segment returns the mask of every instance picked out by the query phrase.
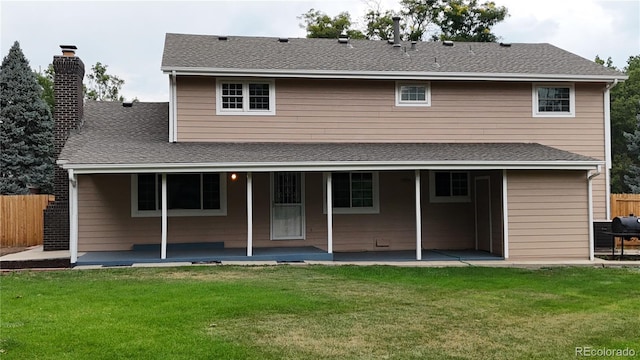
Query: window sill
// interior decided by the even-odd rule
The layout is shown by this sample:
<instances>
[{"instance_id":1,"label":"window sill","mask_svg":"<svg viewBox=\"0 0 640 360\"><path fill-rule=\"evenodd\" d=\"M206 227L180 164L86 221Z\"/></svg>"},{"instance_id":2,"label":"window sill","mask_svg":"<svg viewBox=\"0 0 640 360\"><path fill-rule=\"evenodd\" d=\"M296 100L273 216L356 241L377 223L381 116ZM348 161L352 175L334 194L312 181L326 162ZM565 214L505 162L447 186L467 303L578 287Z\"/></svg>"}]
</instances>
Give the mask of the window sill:
<instances>
[{"instance_id":1,"label":"window sill","mask_svg":"<svg viewBox=\"0 0 640 360\"><path fill-rule=\"evenodd\" d=\"M220 110L216 109L216 115L227 116L272 116L276 115L276 114L275 110L265 111L248 111L240 110L236 111L232 110Z\"/></svg>"},{"instance_id":2,"label":"window sill","mask_svg":"<svg viewBox=\"0 0 640 360\"><path fill-rule=\"evenodd\" d=\"M226 208L225 210L170 210L166 213L168 217L195 217L218 216L227 216ZM133 210L131 216L134 217L161 217L161 211L145 211Z\"/></svg>"},{"instance_id":3,"label":"window sill","mask_svg":"<svg viewBox=\"0 0 640 360\"><path fill-rule=\"evenodd\" d=\"M550 118L571 118L575 117L575 113L566 113L562 112L564 113L535 113L534 112L533 117L538 117L545 118L543 117Z\"/></svg>"}]
</instances>

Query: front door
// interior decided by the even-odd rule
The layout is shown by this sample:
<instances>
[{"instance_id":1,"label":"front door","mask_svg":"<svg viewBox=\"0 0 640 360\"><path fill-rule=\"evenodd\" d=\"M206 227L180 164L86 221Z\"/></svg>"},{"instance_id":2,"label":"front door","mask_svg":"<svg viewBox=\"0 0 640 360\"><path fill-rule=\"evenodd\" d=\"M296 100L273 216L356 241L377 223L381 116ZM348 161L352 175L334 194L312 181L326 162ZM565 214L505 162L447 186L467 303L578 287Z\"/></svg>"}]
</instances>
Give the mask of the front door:
<instances>
[{"instance_id":1,"label":"front door","mask_svg":"<svg viewBox=\"0 0 640 360\"><path fill-rule=\"evenodd\" d=\"M271 178L272 207L271 216L271 240L304 239L305 235L304 191L304 175L299 172L274 172Z\"/></svg>"},{"instance_id":2,"label":"front door","mask_svg":"<svg viewBox=\"0 0 640 360\"><path fill-rule=\"evenodd\" d=\"M475 209L476 231L476 250L482 250L490 252L493 252L492 245L492 227L491 204L491 199L490 178L487 176L475 177Z\"/></svg>"}]
</instances>

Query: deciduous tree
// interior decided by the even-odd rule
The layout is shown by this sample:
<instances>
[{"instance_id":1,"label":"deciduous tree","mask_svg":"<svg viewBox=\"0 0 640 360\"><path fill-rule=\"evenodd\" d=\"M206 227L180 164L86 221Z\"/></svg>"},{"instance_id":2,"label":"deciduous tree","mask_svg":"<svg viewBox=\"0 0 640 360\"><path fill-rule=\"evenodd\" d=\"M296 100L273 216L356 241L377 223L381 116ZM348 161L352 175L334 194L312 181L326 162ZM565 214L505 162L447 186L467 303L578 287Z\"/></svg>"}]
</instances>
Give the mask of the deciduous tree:
<instances>
[{"instance_id":1,"label":"deciduous tree","mask_svg":"<svg viewBox=\"0 0 640 360\"><path fill-rule=\"evenodd\" d=\"M88 84L85 88L85 99L103 101L123 101L124 97L120 95L120 91L124 83L124 81L117 76L108 74L107 71L108 65L104 65L98 61L96 64L91 67L91 71L87 76Z\"/></svg>"},{"instance_id":2,"label":"deciduous tree","mask_svg":"<svg viewBox=\"0 0 640 360\"><path fill-rule=\"evenodd\" d=\"M496 24L504 20L508 13L507 8L502 6L498 6L492 1L479 4L477 0L443 0L438 16L434 19L434 23L440 28L441 33L437 38L441 40L466 41L469 42L496 42L497 36L491 32L491 28Z\"/></svg>"},{"instance_id":3,"label":"deciduous tree","mask_svg":"<svg viewBox=\"0 0 640 360\"><path fill-rule=\"evenodd\" d=\"M507 7L498 6L492 1L481 3L476 0L400 0L401 9L400 13L404 20L401 24L401 38L405 40L447 40L481 42L492 42L497 40L497 36L491 32L491 28L496 24L504 20L508 13ZM307 37L337 38L341 34L346 34L353 38L388 39L393 37L393 23L392 18L394 14L390 11L383 11L378 4L364 15L366 26L364 31L353 29L350 14L343 12L332 18L320 11L312 9L300 17L305 23L300 25L307 30Z\"/></svg>"},{"instance_id":4,"label":"deciduous tree","mask_svg":"<svg viewBox=\"0 0 640 360\"><path fill-rule=\"evenodd\" d=\"M351 38L360 39L365 38L365 35L360 31L352 28L352 24L350 16L348 12L342 12L332 18L323 12L311 8L307 13L303 14L299 17L304 23L299 25L307 30L307 38L338 38L342 35L346 35Z\"/></svg>"},{"instance_id":5,"label":"deciduous tree","mask_svg":"<svg viewBox=\"0 0 640 360\"><path fill-rule=\"evenodd\" d=\"M42 97L44 101L48 104L51 114L55 113L54 112L55 101L54 96L54 69L52 64L49 64L47 68L44 72L41 71L35 72L38 83L42 89Z\"/></svg>"}]
</instances>

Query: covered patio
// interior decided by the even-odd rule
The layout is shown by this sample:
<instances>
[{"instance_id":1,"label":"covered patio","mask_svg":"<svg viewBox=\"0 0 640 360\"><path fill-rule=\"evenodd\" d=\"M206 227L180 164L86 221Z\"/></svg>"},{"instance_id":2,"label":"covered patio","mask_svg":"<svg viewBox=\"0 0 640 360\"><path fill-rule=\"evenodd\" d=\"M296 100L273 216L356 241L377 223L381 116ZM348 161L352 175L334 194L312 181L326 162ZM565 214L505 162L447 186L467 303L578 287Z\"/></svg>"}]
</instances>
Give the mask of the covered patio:
<instances>
[{"instance_id":1,"label":"covered patio","mask_svg":"<svg viewBox=\"0 0 640 360\"><path fill-rule=\"evenodd\" d=\"M75 265L130 266L134 264L167 263L179 262L196 264L247 261L301 262L310 261L358 262L403 262L416 261L416 251L379 251L330 253L315 247L292 247L254 248L252 256L247 256L246 249L238 248L220 248L216 249L202 244L192 244L169 249L166 258L160 259L160 247L147 246L125 251L105 251L80 253ZM483 251L469 250L421 250L422 261L466 261L501 260L505 258Z\"/></svg>"},{"instance_id":2,"label":"covered patio","mask_svg":"<svg viewBox=\"0 0 640 360\"><path fill-rule=\"evenodd\" d=\"M574 171L582 182L588 172L599 168L599 160L533 143L167 143L160 137L124 142L117 148L94 139L91 127L68 143L58 163L69 172L70 254L72 264L112 264L141 262L294 261L317 260L352 261L378 259L401 261L479 259L483 253L492 260L509 258L508 172L539 171ZM186 189L196 189L196 208L175 201L186 198L171 189L172 183L182 182ZM207 243L224 241L223 248L197 250L175 246L185 243ZM215 199L205 204L204 193L215 194ZM435 201L434 196L450 197L450 202ZM154 246L135 249L134 244ZM446 194L438 194L441 183ZM443 248L452 251L429 251ZM150 122L148 128L158 127Z\"/></svg>"}]
</instances>

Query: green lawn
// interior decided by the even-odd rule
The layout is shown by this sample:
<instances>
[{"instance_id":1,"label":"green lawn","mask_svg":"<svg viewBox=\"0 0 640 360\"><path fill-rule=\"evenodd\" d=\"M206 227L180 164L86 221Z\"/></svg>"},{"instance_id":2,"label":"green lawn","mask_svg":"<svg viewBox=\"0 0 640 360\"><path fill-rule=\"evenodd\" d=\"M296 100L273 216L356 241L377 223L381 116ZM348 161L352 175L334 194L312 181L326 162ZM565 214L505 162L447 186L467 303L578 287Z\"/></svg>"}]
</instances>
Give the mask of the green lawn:
<instances>
[{"instance_id":1,"label":"green lawn","mask_svg":"<svg viewBox=\"0 0 640 360\"><path fill-rule=\"evenodd\" d=\"M174 268L127 268L99 270L6 273L0 277L0 358L5 359L564 359L575 358L576 347L590 347L594 349L631 349L640 359L640 268L557 268L536 270L470 267L462 268L424 268L329 266L278 266L256 267L202 266Z\"/></svg>"}]
</instances>

